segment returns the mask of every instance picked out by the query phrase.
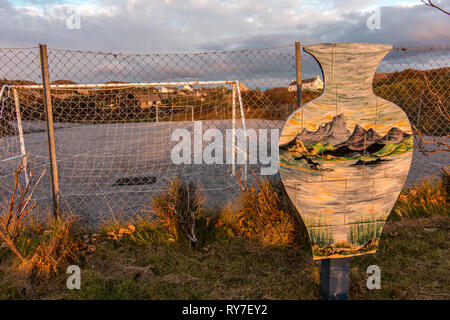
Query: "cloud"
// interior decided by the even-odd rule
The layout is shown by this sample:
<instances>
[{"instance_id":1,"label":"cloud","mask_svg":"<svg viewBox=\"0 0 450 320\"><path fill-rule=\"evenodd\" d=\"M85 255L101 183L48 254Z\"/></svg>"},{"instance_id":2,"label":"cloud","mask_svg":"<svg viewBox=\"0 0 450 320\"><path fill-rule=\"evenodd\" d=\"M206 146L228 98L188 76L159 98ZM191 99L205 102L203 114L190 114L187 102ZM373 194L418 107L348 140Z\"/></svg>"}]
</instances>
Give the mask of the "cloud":
<instances>
[{"instance_id":1,"label":"cloud","mask_svg":"<svg viewBox=\"0 0 450 320\"><path fill-rule=\"evenodd\" d=\"M399 1L319 0L302 1L296 0L189 0L181 1L171 0L149 1L140 0L60 1L14 1L0 0L0 47L25 47L45 43L50 48L112 52L137 53L147 52L158 53L188 53L183 55L151 55L129 56L106 54L49 52L50 63L57 67L52 68L52 79L70 79L79 83L104 82L114 80L132 82L202 79L206 80L237 79L245 82L248 87L285 86L295 77L293 41L301 41L303 45L322 42L364 42L391 43L398 47L421 45L448 45L450 41L450 19L435 9L419 5L411 5L411 1L395 6L383 6L380 11L381 29L369 30L365 22L379 3L400 3ZM429 68L437 67L435 63L445 61L446 51L408 51L401 54L394 52L386 57L379 70L384 71L400 70L406 67ZM33 63L32 67L1 69L0 76L10 79L23 78L40 82L38 59L35 51L14 58L17 63ZM65 25L69 14L67 10L76 2L81 14L81 30L69 30ZM321 72L320 68L311 56L304 53L302 63L303 78L311 77ZM286 48L254 52L219 52L225 50L236 50L246 48L265 48L292 45ZM8 62L12 66L10 55L0 56L0 64ZM415 65L404 65L406 57L413 58ZM450 0L441 1L443 7L450 8ZM207 54L190 54L207 50Z\"/></svg>"},{"instance_id":2,"label":"cloud","mask_svg":"<svg viewBox=\"0 0 450 320\"><path fill-rule=\"evenodd\" d=\"M375 42L402 44L449 44L450 36L446 31L450 29L450 21L448 17L434 9L421 5L411 6L381 7L381 30L369 30L366 25L366 20L371 13L366 9L377 5L377 1L341 0L315 1L281 0L277 1L259 0L230 0L226 1L216 0L154 1L132 0L125 1L107 0L93 2L79 1L39 1L39 7L36 1L25 1L25 5L12 5L11 1L0 0L0 27L2 35L0 42L1 47L30 46L42 42L51 47L132 52L191 52L199 50L217 50L280 45L299 40L308 43L327 41L338 42L344 41ZM69 30L66 26L70 4L77 3L81 16L81 30ZM442 6L450 6L450 0L444 0Z\"/></svg>"}]
</instances>

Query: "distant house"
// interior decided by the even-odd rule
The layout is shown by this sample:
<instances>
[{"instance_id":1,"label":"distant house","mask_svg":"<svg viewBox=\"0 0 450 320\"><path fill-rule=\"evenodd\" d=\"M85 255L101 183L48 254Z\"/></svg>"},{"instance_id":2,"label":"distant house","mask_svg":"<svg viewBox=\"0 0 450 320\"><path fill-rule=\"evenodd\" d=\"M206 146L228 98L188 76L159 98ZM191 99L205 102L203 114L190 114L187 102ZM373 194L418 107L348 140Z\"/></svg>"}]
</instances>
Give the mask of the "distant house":
<instances>
[{"instance_id":1,"label":"distant house","mask_svg":"<svg viewBox=\"0 0 450 320\"><path fill-rule=\"evenodd\" d=\"M145 93L147 94L135 94L135 97L138 101L141 108L149 108L153 106L157 106L161 105L161 96L160 98L159 94L149 93Z\"/></svg>"},{"instance_id":2,"label":"distant house","mask_svg":"<svg viewBox=\"0 0 450 320\"><path fill-rule=\"evenodd\" d=\"M162 86L160 90L161 93L172 93L177 91L177 88L173 87L166 86Z\"/></svg>"},{"instance_id":3,"label":"distant house","mask_svg":"<svg viewBox=\"0 0 450 320\"><path fill-rule=\"evenodd\" d=\"M186 85L183 86L182 90L184 91L193 92L194 90L193 86L191 85L186 84Z\"/></svg>"},{"instance_id":4,"label":"distant house","mask_svg":"<svg viewBox=\"0 0 450 320\"><path fill-rule=\"evenodd\" d=\"M311 78L303 80L302 81L302 90L322 90L323 88L323 81L318 74L315 78ZM289 92L293 92L297 91L297 83L296 81L292 81L288 86L288 90Z\"/></svg>"}]
</instances>

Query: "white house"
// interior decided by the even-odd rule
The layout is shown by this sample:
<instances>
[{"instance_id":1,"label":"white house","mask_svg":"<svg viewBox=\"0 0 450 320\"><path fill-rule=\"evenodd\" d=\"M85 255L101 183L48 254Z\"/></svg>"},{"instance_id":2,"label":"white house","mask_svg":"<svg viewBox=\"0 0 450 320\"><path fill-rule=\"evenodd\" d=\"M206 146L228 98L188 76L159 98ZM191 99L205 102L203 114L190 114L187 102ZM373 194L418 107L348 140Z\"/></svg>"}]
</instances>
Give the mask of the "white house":
<instances>
[{"instance_id":1,"label":"white house","mask_svg":"<svg viewBox=\"0 0 450 320\"><path fill-rule=\"evenodd\" d=\"M322 90L323 88L323 81L318 74L315 78L311 78L303 80L302 81L302 90ZM297 91L297 83L296 81L292 81L288 86L288 90L289 92L293 92Z\"/></svg>"},{"instance_id":2,"label":"white house","mask_svg":"<svg viewBox=\"0 0 450 320\"><path fill-rule=\"evenodd\" d=\"M185 91L191 92L195 90L194 89L192 85L189 85L187 84L183 86L182 90Z\"/></svg>"},{"instance_id":3,"label":"white house","mask_svg":"<svg viewBox=\"0 0 450 320\"><path fill-rule=\"evenodd\" d=\"M176 91L176 88L167 86L166 88L166 86L162 86L160 90L161 93L172 93Z\"/></svg>"}]
</instances>

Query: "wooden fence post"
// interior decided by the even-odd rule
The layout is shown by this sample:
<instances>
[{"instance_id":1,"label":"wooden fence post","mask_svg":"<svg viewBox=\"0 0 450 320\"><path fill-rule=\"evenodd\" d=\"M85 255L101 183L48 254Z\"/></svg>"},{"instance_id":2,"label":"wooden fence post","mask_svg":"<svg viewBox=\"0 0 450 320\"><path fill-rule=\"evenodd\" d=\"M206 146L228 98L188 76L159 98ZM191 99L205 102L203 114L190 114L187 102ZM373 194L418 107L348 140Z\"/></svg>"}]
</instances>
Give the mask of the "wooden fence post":
<instances>
[{"instance_id":1,"label":"wooden fence post","mask_svg":"<svg viewBox=\"0 0 450 320\"><path fill-rule=\"evenodd\" d=\"M47 46L39 43L41 66L41 70L43 89L45 109L46 111L46 123L48 144L52 186L53 208L53 213L57 219L60 208L60 191L59 186L57 165L55 141L53 118L53 111L51 98L49 74L47 51Z\"/></svg>"},{"instance_id":2,"label":"wooden fence post","mask_svg":"<svg viewBox=\"0 0 450 320\"><path fill-rule=\"evenodd\" d=\"M320 285L321 295L324 300L347 300L348 296L349 280L349 258L337 258L333 259L325 259L321 260Z\"/></svg>"},{"instance_id":3,"label":"wooden fence post","mask_svg":"<svg viewBox=\"0 0 450 320\"><path fill-rule=\"evenodd\" d=\"M301 64L301 47L300 42L295 42L295 47L296 67L296 73L297 93L297 104L293 111L292 109L291 113L296 109L301 107L302 89L302 85Z\"/></svg>"}]
</instances>

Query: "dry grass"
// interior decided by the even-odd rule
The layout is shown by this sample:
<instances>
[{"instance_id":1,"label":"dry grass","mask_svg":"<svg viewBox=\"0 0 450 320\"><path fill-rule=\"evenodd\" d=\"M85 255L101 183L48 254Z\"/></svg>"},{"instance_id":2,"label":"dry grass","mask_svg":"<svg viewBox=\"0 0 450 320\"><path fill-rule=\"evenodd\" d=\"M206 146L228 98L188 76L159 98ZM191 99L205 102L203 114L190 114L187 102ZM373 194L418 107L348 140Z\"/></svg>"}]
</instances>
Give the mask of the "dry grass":
<instances>
[{"instance_id":1,"label":"dry grass","mask_svg":"<svg viewBox=\"0 0 450 320\"><path fill-rule=\"evenodd\" d=\"M152 204L153 212L161 225L165 227L174 240L178 239L181 234L188 238L192 247L198 243L198 237L197 232L198 228L197 223L203 216L203 204L205 200L200 194L198 189L193 182L185 182L179 178L171 182L168 192L163 192L151 200Z\"/></svg>"},{"instance_id":2,"label":"dry grass","mask_svg":"<svg viewBox=\"0 0 450 320\"><path fill-rule=\"evenodd\" d=\"M138 246L145 246L151 244L168 244L175 241L175 237L173 235L173 231L167 229L167 228L156 221L152 217L142 216L135 219L120 220L116 220L113 222L108 222L102 225L99 230L100 238L116 244L116 246L125 246L129 247Z\"/></svg>"},{"instance_id":3,"label":"dry grass","mask_svg":"<svg viewBox=\"0 0 450 320\"><path fill-rule=\"evenodd\" d=\"M298 221L290 209L286 202L281 200L279 194L282 194L281 190L277 190L278 186L272 183L266 178L259 177L255 175L256 186L250 186L239 181L241 186L242 192L240 199L240 208L235 212L229 207L222 212L219 225L223 225L227 228L230 235L237 235L246 238L255 240L265 245L288 245L293 243L298 237Z\"/></svg>"},{"instance_id":4,"label":"dry grass","mask_svg":"<svg viewBox=\"0 0 450 320\"><path fill-rule=\"evenodd\" d=\"M21 177L24 172L22 165L19 165L15 172L14 181L11 198L7 206L0 210L0 238L11 251L17 259L19 263L15 263L16 269L27 276L46 277L60 271L64 265L74 261L78 261L79 241L73 234L72 229L74 219L63 215L56 219L52 216L47 224L37 223L36 219L33 215L35 204L31 199L34 190L39 183L45 171L31 189L33 175L30 175L28 183L25 183Z\"/></svg>"},{"instance_id":5,"label":"dry grass","mask_svg":"<svg viewBox=\"0 0 450 320\"><path fill-rule=\"evenodd\" d=\"M421 183L409 189L403 191L400 195L398 200L395 205L390 217L392 219L423 217L439 215L450 216L448 177L442 177L441 179L432 181L426 179Z\"/></svg>"},{"instance_id":6,"label":"dry grass","mask_svg":"<svg viewBox=\"0 0 450 320\"><path fill-rule=\"evenodd\" d=\"M43 231L40 237L39 242L33 253L26 257L19 266L18 269L29 276L36 276L40 278L47 277L53 274L63 271L65 267L72 263L80 263L79 253L81 246L81 240L73 234L72 230L74 222L74 218L65 217L61 217L52 222L47 230Z\"/></svg>"},{"instance_id":7,"label":"dry grass","mask_svg":"<svg viewBox=\"0 0 450 320\"><path fill-rule=\"evenodd\" d=\"M0 210L0 239L4 241L4 242L22 263L24 260L24 255L17 246L16 242L20 235L24 232L26 223L30 213L35 205L30 203L32 192L29 193L32 177L30 177L30 181L26 183L20 178L24 171L22 165L19 165L14 174L14 182L9 203Z\"/></svg>"},{"instance_id":8,"label":"dry grass","mask_svg":"<svg viewBox=\"0 0 450 320\"><path fill-rule=\"evenodd\" d=\"M253 187L242 185L242 196L237 206L229 205L215 215L202 209L202 200L194 185L174 181L169 191L161 194L153 200L153 213L156 217L149 216L126 221L115 220L104 226L94 234L84 235L82 245L75 220L67 218L43 224L31 221L32 211L15 242L25 261L16 264L17 258L8 247L0 247L0 298L7 299L61 299L298 299L318 299L318 264L312 261L308 235L305 228L297 219L281 184L271 182L267 179L256 177L256 183ZM354 299L408 299L449 298L448 267L448 214L437 210L423 218L388 221L382 235L378 253L352 258L350 297ZM71 263L79 264L83 273L82 290L66 290L64 268ZM417 194L407 194L407 198L423 206L417 195L439 198L445 185L424 185L414 188ZM366 268L375 263L382 269L382 290L368 290L365 285L367 279ZM189 230L194 230L197 250L189 250L193 237ZM10 271L18 269L33 277L25 277ZM88 248L95 247L93 251L79 249L83 245ZM176 242L179 237L189 241ZM423 211L435 207L425 206ZM186 227L181 228L180 219ZM33 281L36 276L40 281Z\"/></svg>"}]
</instances>

